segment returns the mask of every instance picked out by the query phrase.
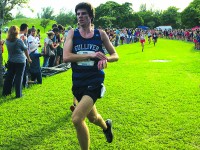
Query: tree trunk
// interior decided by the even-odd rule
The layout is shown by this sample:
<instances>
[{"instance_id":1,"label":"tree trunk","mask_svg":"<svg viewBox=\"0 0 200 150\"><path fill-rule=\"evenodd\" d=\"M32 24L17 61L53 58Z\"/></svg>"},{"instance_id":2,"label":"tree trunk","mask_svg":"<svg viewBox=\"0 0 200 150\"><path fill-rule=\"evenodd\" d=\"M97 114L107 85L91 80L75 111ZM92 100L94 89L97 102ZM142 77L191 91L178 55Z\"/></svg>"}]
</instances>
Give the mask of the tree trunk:
<instances>
[{"instance_id":1,"label":"tree trunk","mask_svg":"<svg viewBox=\"0 0 200 150\"><path fill-rule=\"evenodd\" d=\"M0 45L0 90L2 86L3 88L3 62L2 53L2 49ZM1 33L2 33L1 29L2 25L0 23L0 42L1 40Z\"/></svg>"},{"instance_id":2,"label":"tree trunk","mask_svg":"<svg viewBox=\"0 0 200 150\"><path fill-rule=\"evenodd\" d=\"M5 12L4 8L6 3L6 1L2 2L4 1L1 1L0 10L1 8L0 13L0 42L2 39L2 26L4 22L4 10ZM2 86L3 88L3 63L2 50L0 45L0 91Z\"/></svg>"},{"instance_id":3,"label":"tree trunk","mask_svg":"<svg viewBox=\"0 0 200 150\"><path fill-rule=\"evenodd\" d=\"M3 59L2 61L2 50L0 45L0 87L4 87L3 86L3 66L2 68L3 64L2 66ZM1 37L0 39L1 41ZM0 89L1 89L2 88L0 88Z\"/></svg>"}]
</instances>

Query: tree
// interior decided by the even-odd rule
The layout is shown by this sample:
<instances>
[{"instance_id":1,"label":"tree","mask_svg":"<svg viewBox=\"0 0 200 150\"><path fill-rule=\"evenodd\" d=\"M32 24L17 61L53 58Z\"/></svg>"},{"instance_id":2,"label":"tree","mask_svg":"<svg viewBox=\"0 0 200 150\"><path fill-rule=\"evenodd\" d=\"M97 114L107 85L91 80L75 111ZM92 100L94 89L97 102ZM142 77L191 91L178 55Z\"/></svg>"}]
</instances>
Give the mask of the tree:
<instances>
[{"instance_id":1,"label":"tree","mask_svg":"<svg viewBox=\"0 0 200 150\"><path fill-rule=\"evenodd\" d=\"M161 21L162 25L170 25L174 28L177 28L177 24L180 17L180 13L177 11L180 9L173 6L170 6L167 10L163 11L163 13L161 17Z\"/></svg>"},{"instance_id":2,"label":"tree","mask_svg":"<svg viewBox=\"0 0 200 150\"><path fill-rule=\"evenodd\" d=\"M24 18L28 18L26 16L19 11L19 12L16 14L15 19Z\"/></svg>"},{"instance_id":3,"label":"tree","mask_svg":"<svg viewBox=\"0 0 200 150\"><path fill-rule=\"evenodd\" d=\"M61 9L59 14L55 17L56 22L59 24L63 25L64 26L68 25L73 26L75 23L76 25L76 16L72 11L68 12L64 9Z\"/></svg>"},{"instance_id":4,"label":"tree","mask_svg":"<svg viewBox=\"0 0 200 150\"><path fill-rule=\"evenodd\" d=\"M19 7L15 8L17 9L17 13L14 17L15 19L24 18L28 18L21 12L21 8Z\"/></svg>"},{"instance_id":5,"label":"tree","mask_svg":"<svg viewBox=\"0 0 200 150\"><path fill-rule=\"evenodd\" d=\"M53 15L54 13L54 9L51 7L45 7L47 8L42 8L42 12L40 16L42 17L40 18L51 19L49 20L54 20L55 16Z\"/></svg>"},{"instance_id":6,"label":"tree","mask_svg":"<svg viewBox=\"0 0 200 150\"><path fill-rule=\"evenodd\" d=\"M146 4L141 4L139 10L141 12L146 12L147 11Z\"/></svg>"},{"instance_id":7,"label":"tree","mask_svg":"<svg viewBox=\"0 0 200 150\"><path fill-rule=\"evenodd\" d=\"M23 5L28 3L29 0L0 0L0 31L2 27L2 26L6 20L6 19L10 17L11 15L10 11L16 6L19 5L17 6L23 7ZM0 86L1 88L3 84L2 67L2 51L0 47ZM0 35L0 41L1 39L1 33Z\"/></svg>"},{"instance_id":8,"label":"tree","mask_svg":"<svg viewBox=\"0 0 200 150\"><path fill-rule=\"evenodd\" d=\"M138 22L139 24L141 20L139 19L141 18L137 18L137 16L134 12L132 8L132 3L129 3L127 2L123 4L118 6L116 9L117 9L116 11L118 16L117 17L116 21L114 21L114 24L118 25L116 26L121 28L126 27L131 28L135 27Z\"/></svg>"},{"instance_id":9,"label":"tree","mask_svg":"<svg viewBox=\"0 0 200 150\"><path fill-rule=\"evenodd\" d=\"M151 28L152 30L155 26L155 22L153 21L149 21L148 23L147 21L147 26Z\"/></svg>"},{"instance_id":10,"label":"tree","mask_svg":"<svg viewBox=\"0 0 200 150\"><path fill-rule=\"evenodd\" d=\"M108 16L104 16L99 18L99 22L101 22L103 23L98 25L104 27L106 28L108 28L112 27L113 23L112 23L115 19L116 21L116 18Z\"/></svg>"},{"instance_id":11,"label":"tree","mask_svg":"<svg viewBox=\"0 0 200 150\"><path fill-rule=\"evenodd\" d=\"M112 25L116 25L116 18L120 16L119 11L120 4L117 3L112 1L109 1L104 4L100 4L96 9L96 13L95 16L94 23L96 26L100 26L104 27L104 28L108 26L108 24ZM105 22L103 21L106 21L106 24L104 24ZM111 20L108 19L110 18Z\"/></svg>"},{"instance_id":12,"label":"tree","mask_svg":"<svg viewBox=\"0 0 200 150\"><path fill-rule=\"evenodd\" d=\"M50 22L50 20L48 19L42 19L40 25L41 26L44 28L44 33L46 28L49 24Z\"/></svg>"},{"instance_id":13,"label":"tree","mask_svg":"<svg viewBox=\"0 0 200 150\"><path fill-rule=\"evenodd\" d=\"M181 16L182 26L186 28L191 28L198 25L199 27L200 23L200 0L192 0L194 1L190 3L188 7L187 7L182 11Z\"/></svg>"},{"instance_id":14,"label":"tree","mask_svg":"<svg viewBox=\"0 0 200 150\"><path fill-rule=\"evenodd\" d=\"M132 4L127 2L121 5L117 3L112 1L109 1L104 4L100 4L96 9L96 14L95 18L94 23L96 26L102 26L104 28L109 26L116 27L120 27L120 28L125 27L126 24L127 26L127 21L130 23L132 23L134 20L126 20L123 18L130 19L131 19L131 15L133 15L133 13Z\"/></svg>"},{"instance_id":15,"label":"tree","mask_svg":"<svg viewBox=\"0 0 200 150\"><path fill-rule=\"evenodd\" d=\"M120 28L126 27L129 28L136 28L144 23L143 19L137 14L139 13L131 13L131 14L123 16L121 19L122 23L123 22L120 26Z\"/></svg>"},{"instance_id":16,"label":"tree","mask_svg":"<svg viewBox=\"0 0 200 150\"><path fill-rule=\"evenodd\" d=\"M162 11L160 10L155 10L153 13L153 20L151 20L155 22L154 28L155 27L162 25L161 24L161 19Z\"/></svg>"},{"instance_id":17,"label":"tree","mask_svg":"<svg viewBox=\"0 0 200 150\"><path fill-rule=\"evenodd\" d=\"M37 13L37 18L40 19L41 19L41 14L39 13Z\"/></svg>"},{"instance_id":18,"label":"tree","mask_svg":"<svg viewBox=\"0 0 200 150\"><path fill-rule=\"evenodd\" d=\"M147 23L151 21L152 21L152 17L153 13L147 10L145 11L139 11L138 14L144 21L144 24L141 25L146 25L147 27Z\"/></svg>"}]
</instances>

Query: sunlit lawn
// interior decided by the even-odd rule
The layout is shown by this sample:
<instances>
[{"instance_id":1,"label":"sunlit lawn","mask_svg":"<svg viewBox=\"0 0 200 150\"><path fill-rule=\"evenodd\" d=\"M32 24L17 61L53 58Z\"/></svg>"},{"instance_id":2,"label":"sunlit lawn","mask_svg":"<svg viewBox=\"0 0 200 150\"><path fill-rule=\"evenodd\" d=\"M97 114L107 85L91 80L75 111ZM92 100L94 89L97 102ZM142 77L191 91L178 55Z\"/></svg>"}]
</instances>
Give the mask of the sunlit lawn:
<instances>
[{"instance_id":1,"label":"sunlit lawn","mask_svg":"<svg viewBox=\"0 0 200 150\"><path fill-rule=\"evenodd\" d=\"M141 52L141 45L137 43L117 47L117 51L121 59L116 63L110 63L105 71L106 75L105 83L107 90L105 97L96 103L99 112L105 119L109 118L113 119L114 137L114 141L110 144L106 143L104 136L101 129L87 121L90 130L91 140L91 150L138 150L149 149L153 150L162 149L170 149L195 150L200 149L200 83L200 51L194 50L192 43L159 39L155 47L151 44L146 43L144 52ZM0 149L4 150L19 149L26 149L37 150L42 149L75 150L79 149L78 143L73 125L71 121L71 113L68 107L72 104L71 83L71 69L67 72L43 79L43 85L34 85L27 89L23 90L24 97L20 99L14 99L14 92L10 97L4 98L0 98ZM159 62L158 60L164 60L167 62Z\"/></svg>"}]
</instances>

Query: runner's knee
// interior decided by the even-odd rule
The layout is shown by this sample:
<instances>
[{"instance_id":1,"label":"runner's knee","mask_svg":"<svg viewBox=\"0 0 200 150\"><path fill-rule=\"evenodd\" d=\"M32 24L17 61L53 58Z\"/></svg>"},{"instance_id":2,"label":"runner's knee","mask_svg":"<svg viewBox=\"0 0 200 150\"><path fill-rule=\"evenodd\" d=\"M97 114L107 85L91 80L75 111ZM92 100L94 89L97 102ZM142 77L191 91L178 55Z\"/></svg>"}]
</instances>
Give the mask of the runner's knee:
<instances>
[{"instance_id":1,"label":"runner's knee","mask_svg":"<svg viewBox=\"0 0 200 150\"><path fill-rule=\"evenodd\" d=\"M98 122L98 114L97 116L89 117L88 116L88 120L92 123L94 123Z\"/></svg>"},{"instance_id":2,"label":"runner's knee","mask_svg":"<svg viewBox=\"0 0 200 150\"><path fill-rule=\"evenodd\" d=\"M81 125L84 120L77 116L72 116L72 121L75 127L76 126Z\"/></svg>"}]
</instances>

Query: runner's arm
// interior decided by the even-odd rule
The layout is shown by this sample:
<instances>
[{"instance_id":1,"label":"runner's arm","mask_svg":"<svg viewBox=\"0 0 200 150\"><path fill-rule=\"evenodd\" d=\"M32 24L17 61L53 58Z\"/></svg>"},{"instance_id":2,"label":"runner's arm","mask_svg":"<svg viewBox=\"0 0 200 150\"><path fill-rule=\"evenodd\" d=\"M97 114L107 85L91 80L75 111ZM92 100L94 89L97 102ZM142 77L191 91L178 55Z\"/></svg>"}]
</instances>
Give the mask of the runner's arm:
<instances>
[{"instance_id":1,"label":"runner's arm","mask_svg":"<svg viewBox=\"0 0 200 150\"><path fill-rule=\"evenodd\" d=\"M107 61L110 62L118 61L119 57L116 51L115 50L114 46L113 46L108 37L106 33L105 32L105 31L100 30L101 38L103 42L103 44L108 52L110 56L107 57Z\"/></svg>"}]
</instances>

